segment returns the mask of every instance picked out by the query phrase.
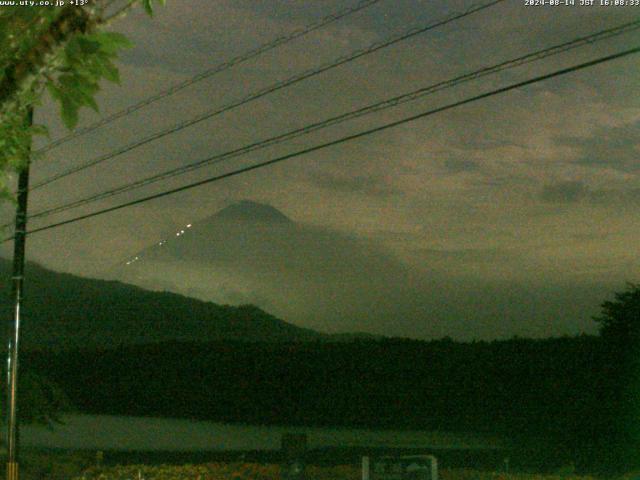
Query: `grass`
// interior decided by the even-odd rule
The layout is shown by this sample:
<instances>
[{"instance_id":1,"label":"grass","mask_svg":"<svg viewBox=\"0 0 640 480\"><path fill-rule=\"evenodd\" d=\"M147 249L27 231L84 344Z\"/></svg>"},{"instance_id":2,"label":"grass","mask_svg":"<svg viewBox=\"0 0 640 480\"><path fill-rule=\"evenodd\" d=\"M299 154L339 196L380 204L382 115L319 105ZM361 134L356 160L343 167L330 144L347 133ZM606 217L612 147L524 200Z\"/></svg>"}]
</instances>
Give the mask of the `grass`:
<instances>
[{"instance_id":1,"label":"grass","mask_svg":"<svg viewBox=\"0 0 640 480\"><path fill-rule=\"evenodd\" d=\"M134 465L105 468L91 468L73 480L232 480L251 479L256 480L278 480L282 479L279 465L263 465L247 463L211 463L199 465L165 466ZM462 469L444 469L439 472L440 480L595 480L595 477L560 473L553 475L548 475L490 472ZM311 480L361 480L361 473L359 467L348 465L331 467L322 467L308 466L306 470L307 478ZM618 480L633 480L640 478L638 475L628 474Z\"/></svg>"},{"instance_id":2,"label":"grass","mask_svg":"<svg viewBox=\"0 0 640 480\"><path fill-rule=\"evenodd\" d=\"M152 465L140 464L97 467L95 453L23 452L19 480L246 480L279 480L283 478L279 464L263 464L243 462L223 462L181 465ZM572 474L572 468L559 469L555 474L533 474L496 472L465 469L439 469L439 480L602 480L597 477ZM346 465L323 467L309 465L306 469L306 479L311 480L361 480L360 468L355 465ZM610 477L606 480L640 480L640 471L616 477ZM4 468L0 472L0 479L4 479Z\"/></svg>"}]
</instances>

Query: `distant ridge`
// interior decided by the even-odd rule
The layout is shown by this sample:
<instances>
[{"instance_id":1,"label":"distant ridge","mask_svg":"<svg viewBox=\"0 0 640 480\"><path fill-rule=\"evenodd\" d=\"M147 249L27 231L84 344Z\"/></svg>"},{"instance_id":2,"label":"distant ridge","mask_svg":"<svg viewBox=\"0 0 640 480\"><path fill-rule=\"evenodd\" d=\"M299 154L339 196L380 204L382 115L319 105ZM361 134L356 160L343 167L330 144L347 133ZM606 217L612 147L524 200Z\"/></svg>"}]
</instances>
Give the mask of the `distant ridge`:
<instances>
[{"instance_id":1,"label":"distant ridge","mask_svg":"<svg viewBox=\"0 0 640 480\"><path fill-rule=\"evenodd\" d=\"M379 340L385 337L363 333L347 333L327 334L291 324L253 305L232 306L203 301L174 293L151 291L121 282L92 279L52 271L28 262L26 272L26 295L24 307L25 317L22 330L23 346L27 349L53 348L57 349L94 348L110 348L122 346L169 342L189 342L202 343L224 341L262 343L301 342L324 342L339 343L356 341ZM0 257L0 309L6 311L10 301L11 262ZM3 322L0 333L6 336L7 322Z\"/></svg>"},{"instance_id":2,"label":"distant ridge","mask_svg":"<svg viewBox=\"0 0 640 480\"><path fill-rule=\"evenodd\" d=\"M290 324L252 305L230 306L207 302L168 292L154 292L120 282L90 279L51 271L34 264L27 264L24 312L23 345L27 348L53 347L58 348L106 348L128 345L174 341L201 342L227 340L257 342L319 341L330 339L329 335ZM11 262L0 258L0 308L9 306ZM8 326L3 321L3 330Z\"/></svg>"},{"instance_id":3,"label":"distant ridge","mask_svg":"<svg viewBox=\"0 0 640 480\"><path fill-rule=\"evenodd\" d=\"M351 332L347 333L339 333L331 334L331 338L332 342L342 342L347 343L351 342L372 341L380 341L388 338L382 335L381 335L364 332Z\"/></svg>"}]
</instances>

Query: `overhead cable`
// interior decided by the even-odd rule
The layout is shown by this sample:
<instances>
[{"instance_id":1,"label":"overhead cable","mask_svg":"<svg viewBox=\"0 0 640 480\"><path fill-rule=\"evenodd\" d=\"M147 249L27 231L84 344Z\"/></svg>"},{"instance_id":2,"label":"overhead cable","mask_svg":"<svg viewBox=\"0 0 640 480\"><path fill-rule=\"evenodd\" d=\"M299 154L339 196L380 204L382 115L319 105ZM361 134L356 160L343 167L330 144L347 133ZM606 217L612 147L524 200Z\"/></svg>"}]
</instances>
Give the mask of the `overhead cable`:
<instances>
[{"instance_id":1,"label":"overhead cable","mask_svg":"<svg viewBox=\"0 0 640 480\"><path fill-rule=\"evenodd\" d=\"M543 81L635 54L640 52L640 46L549 73L480 94L392 122L310 147L249 166L211 177L131 201L92 212L30 230L26 234L32 234L48 230L98 216L191 189L279 163L297 157L351 141L445 111ZM3 242L13 239L13 237L7 237Z\"/></svg>"}]
</instances>

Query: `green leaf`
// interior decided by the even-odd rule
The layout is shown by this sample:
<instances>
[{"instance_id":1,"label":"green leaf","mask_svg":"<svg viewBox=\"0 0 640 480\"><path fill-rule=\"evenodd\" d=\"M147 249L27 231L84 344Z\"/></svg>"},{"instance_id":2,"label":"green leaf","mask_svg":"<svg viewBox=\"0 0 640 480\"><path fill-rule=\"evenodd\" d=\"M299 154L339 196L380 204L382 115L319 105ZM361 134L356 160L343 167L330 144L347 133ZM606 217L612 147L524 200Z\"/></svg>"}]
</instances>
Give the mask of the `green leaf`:
<instances>
[{"instance_id":1,"label":"green leaf","mask_svg":"<svg viewBox=\"0 0 640 480\"><path fill-rule=\"evenodd\" d=\"M149 16L153 16L153 8L151 2L151 0L142 0L142 3L145 10Z\"/></svg>"},{"instance_id":2,"label":"green leaf","mask_svg":"<svg viewBox=\"0 0 640 480\"><path fill-rule=\"evenodd\" d=\"M60 91L57 86L53 83L49 81L46 85L47 89L54 100L56 100L60 101L62 97L62 95Z\"/></svg>"},{"instance_id":3,"label":"green leaf","mask_svg":"<svg viewBox=\"0 0 640 480\"><path fill-rule=\"evenodd\" d=\"M145 10L150 16L153 16L153 4L152 4L154 0L142 0L142 3ZM155 0L155 2L162 6L166 6L166 0Z\"/></svg>"},{"instance_id":4,"label":"green leaf","mask_svg":"<svg viewBox=\"0 0 640 480\"><path fill-rule=\"evenodd\" d=\"M96 32L89 34L76 33L69 40L66 44L54 52L50 63L53 68L43 78L39 79L39 86L46 88L50 96L60 106L59 115L65 126L71 130L77 125L81 108L88 107L98 111L98 106L95 96L100 89L100 81L104 79L116 83L120 83L120 75L115 62L121 50L133 45L123 34L112 32ZM34 135L49 134L43 126L24 127L24 117L27 106L38 104L42 95L42 88L29 91L20 92L15 110L4 112L0 125L0 203L4 192L2 183L6 178L7 172L18 169L28 154L28 148ZM9 41L8 35L18 35L22 42L0 50L0 72L0 80L6 75L6 67L33 47L43 31L47 30L49 24L58 14L55 9L43 9L37 12L26 9L11 9L11 15L7 16L4 10L0 9L0 43ZM152 6L165 4L163 0L141 0L148 14L152 14Z\"/></svg>"},{"instance_id":5,"label":"green leaf","mask_svg":"<svg viewBox=\"0 0 640 480\"><path fill-rule=\"evenodd\" d=\"M92 40L86 37L78 37L77 42L80 48L81 52L87 54L91 54L97 52L102 46L100 42Z\"/></svg>"},{"instance_id":6,"label":"green leaf","mask_svg":"<svg viewBox=\"0 0 640 480\"><path fill-rule=\"evenodd\" d=\"M69 129L73 129L77 125L78 121L78 105L70 100L68 97L63 97L61 101L61 113L62 119L65 125Z\"/></svg>"},{"instance_id":7,"label":"green leaf","mask_svg":"<svg viewBox=\"0 0 640 480\"><path fill-rule=\"evenodd\" d=\"M125 36L116 32L99 32L89 36L90 39L99 43L102 51L110 55L113 55L117 54L119 50L133 47L132 42Z\"/></svg>"},{"instance_id":8,"label":"green leaf","mask_svg":"<svg viewBox=\"0 0 640 480\"><path fill-rule=\"evenodd\" d=\"M105 79L120 85L120 77L118 68L111 62L104 62L102 65L102 73Z\"/></svg>"},{"instance_id":9,"label":"green leaf","mask_svg":"<svg viewBox=\"0 0 640 480\"><path fill-rule=\"evenodd\" d=\"M65 52L68 58L66 59L72 59L76 57L81 54L82 50L79 44L77 37L75 38L74 38L68 42L65 48Z\"/></svg>"},{"instance_id":10,"label":"green leaf","mask_svg":"<svg viewBox=\"0 0 640 480\"><path fill-rule=\"evenodd\" d=\"M96 112L99 112L99 107L93 96L87 96L86 99L85 103L93 110Z\"/></svg>"}]
</instances>

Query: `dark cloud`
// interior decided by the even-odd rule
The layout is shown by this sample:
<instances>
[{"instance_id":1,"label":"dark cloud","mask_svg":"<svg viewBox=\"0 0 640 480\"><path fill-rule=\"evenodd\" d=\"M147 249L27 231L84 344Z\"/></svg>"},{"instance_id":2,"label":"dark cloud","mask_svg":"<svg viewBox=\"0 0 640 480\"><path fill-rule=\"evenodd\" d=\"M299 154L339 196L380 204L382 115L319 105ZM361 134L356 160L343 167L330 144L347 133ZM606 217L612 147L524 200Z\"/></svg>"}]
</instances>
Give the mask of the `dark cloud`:
<instances>
[{"instance_id":1,"label":"dark cloud","mask_svg":"<svg viewBox=\"0 0 640 480\"><path fill-rule=\"evenodd\" d=\"M495 248L480 248L474 249L470 248L464 249L431 249L426 248L422 249L417 249L414 253L422 257L428 261L443 262L441 261L470 262L501 262L512 261L516 258L521 257L520 253L510 250Z\"/></svg>"},{"instance_id":2,"label":"dark cloud","mask_svg":"<svg viewBox=\"0 0 640 480\"><path fill-rule=\"evenodd\" d=\"M598 241L602 240L606 240L611 235L608 233L601 233L579 233L571 235L571 239L580 242Z\"/></svg>"},{"instance_id":3,"label":"dark cloud","mask_svg":"<svg viewBox=\"0 0 640 480\"><path fill-rule=\"evenodd\" d=\"M594 168L608 168L625 172L640 172L640 142L638 138L639 122L617 127L597 129L589 138L575 137L557 137L559 144L569 146L578 150L580 157L573 163Z\"/></svg>"},{"instance_id":4,"label":"dark cloud","mask_svg":"<svg viewBox=\"0 0 640 480\"><path fill-rule=\"evenodd\" d=\"M542 188L539 197L545 202L556 204L570 204L580 202L586 202L591 205L598 206L616 206L623 207L636 205L640 203L640 188L632 186L613 188L592 188L579 181L566 181L547 185Z\"/></svg>"},{"instance_id":5,"label":"dark cloud","mask_svg":"<svg viewBox=\"0 0 640 480\"><path fill-rule=\"evenodd\" d=\"M478 170L478 165L475 161L463 159L450 158L444 161L444 166L448 172L454 174L466 172L472 172Z\"/></svg>"},{"instance_id":6,"label":"dark cloud","mask_svg":"<svg viewBox=\"0 0 640 480\"><path fill-rule=\"evenodd\" d=\"M602 189L592 190L590 193L590 199L594 204L620 206L637 206L640 202L640 188L621 188L617 189Z\"/></svg>"},{"instance_id":7,"label":"dark cloud","mask_svg":"<svg viewBox=\"0 0 640 480\"><path fill-rule=\"evenodd\" d=\"M344 174L334 174L326 172L317 172L309 177L312 184L324 189L336 191L337 192L355 194L363 194L380 197L385 197L399 193L399 190L392 185L389 179L370 175L366 175L348 176Z\"/></svg>"},{"instance_id":8,"label":"dark cloud","mask_svg":"<svg viewBox=\"0 0 640 480\"><path fill-rule=\"evenodd\" d=\"M589 190L581 181L565 181L544 186L540 194L540 197L543 201L551 203L572 203L577 202L586 198L591 194Z\"/></svg>"}]
</instances>

